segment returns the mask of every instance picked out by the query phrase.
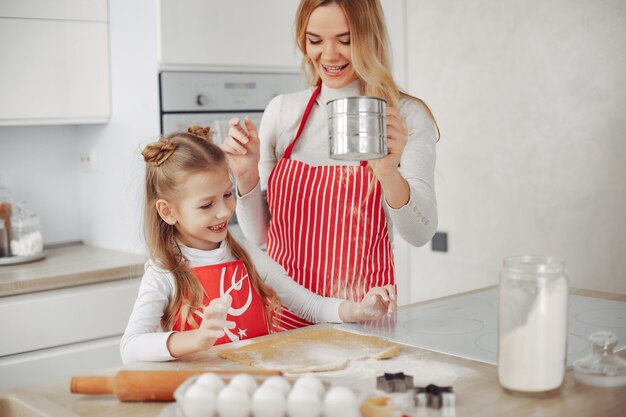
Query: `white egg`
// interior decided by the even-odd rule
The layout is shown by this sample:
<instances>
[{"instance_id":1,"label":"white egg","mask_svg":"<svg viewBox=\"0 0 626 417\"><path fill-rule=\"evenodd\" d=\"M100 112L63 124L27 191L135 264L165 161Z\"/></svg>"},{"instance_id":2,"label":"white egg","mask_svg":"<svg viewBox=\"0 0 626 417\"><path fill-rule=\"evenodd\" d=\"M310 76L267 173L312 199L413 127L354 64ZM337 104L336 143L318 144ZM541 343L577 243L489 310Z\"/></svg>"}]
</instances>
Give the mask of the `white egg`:
<instances>
[{"instance_id":1,"label":"white egg","mask_svg":"<svg viewBox=\"0 0 626 417\"><path fill-rule=\"evenodd\" d=\"M299 387L305 388L311 390L315 392L322 398L325 392L325 388L322 382L318 378L311 376L304 376L297 379L294 385L294 388L301 388Z\"/></svg>"},{"instance_id":2,"label":"white egg","mask_svg":"<svg viewBox=\"0 0 626 417\"><path fill-rule=\"evenodd\" d=\"M213 417L215 410L216 394L212 388L195 383L184 392L184 397L179 399L178 403L182 409L185 417Z\"/></svg>"},{"instance_id":3,"label":"white egg","mask_svg":"<svg viewBox=\"0 0 626 417\"><path fill-rule=\"evenodd\" d=\"M254 393L258 386L256 380L251 376L247 374L239 374L234 377L230 380L229 386L236 387L240 388L247 392L250 397Z\"/></svg>"},{"instance_id":4,"label":"white egg","mask_svg":"<svg viewBox=\"0 0 626 417\"><path fill-rule=\"evenodd\" d=\"M222 389L225 385L221 377L213 373L206 373L201 375L196 379L196 384L207 386L213 389L216 394Z\"/></svg>"},{"instance_id":5,"label":"white egg","mask_svg":"<svg viewBox=\"0 0 626 417\"><path fill-rule=\"evenodd\" d=\"M341 386L337 386L330 389L325 395L323 405L323 409L326 417L352 417L357 415L357 401L354 392L349 388Z\"/></svg>"},{"instance_id":6,"label":"white egg","mask_svg":"<svg viewBox=\"0 0 626 417\"><path fill-rule=\"evenodd\" d=\"M320 416L322 409L322 404L320 398L315 391L304 388L295 388L291 390L287 399L287 410L290 417L294 416L301 417L316 417Z\"/></svg>"},{"instance_id":7,"label":"white egg","mask_svg":"<svg viewBox=\"0 0 626 417\"><path fill-rule=\"evenodd\" d=\"M286 397L291 389L291 384L284 377L280 376L271 376L263 382L262 386L268 386L276 388L280 390L283 394Z\"/></svg>"},{"instance_id":8,"label":"white egg","mask_svg":"<svg viewBox=\"0 0 626 417\"><path fill-rule=\"evenodd\" d=\"M221 417L248 417L251 409L251 402L248 393L240 388L228 385L221 390L217 397L217 411Z\"/></svg>"},{"instance_id":9,"label":"white egg","mask_svg":"<svg viewBox=\"0 0 626 417\"><path fill-rule=\"evenodd\" d=\"M252 398L252 413L254 417L284 417L286 409L286 402L285 395L277 388L266 385L261 385L255 392Z\"/></svg>"}]
</instances>

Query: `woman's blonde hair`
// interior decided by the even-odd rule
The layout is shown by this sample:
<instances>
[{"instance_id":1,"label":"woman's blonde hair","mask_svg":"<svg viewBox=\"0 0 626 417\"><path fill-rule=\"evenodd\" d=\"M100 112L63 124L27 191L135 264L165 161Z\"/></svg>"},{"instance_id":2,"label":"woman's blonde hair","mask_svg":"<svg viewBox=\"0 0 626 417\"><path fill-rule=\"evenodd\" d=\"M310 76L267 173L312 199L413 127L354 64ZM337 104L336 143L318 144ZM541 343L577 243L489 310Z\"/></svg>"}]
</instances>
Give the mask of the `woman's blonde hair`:
<instances>
[{"instance_id":1,"label":"woman's blonde hair","mask_svg":"<svg viewBox=\"0 0 626 417\"><path fill-rule=\"evenodd\" d=\"M167 307L161 319L161 326L166 331L172 328L179 312L182 327L196 328L198 324L193 320L193 309L202 309L203 289L182 254L177 242L175 227L165 222L158 213L156 207L157 200L175 201L180 197L178 193L179 187L190 173L228 170L225 154L218 146L212 143L210 129L192 125L186 133L174 133L147 145L142 152L146 165L146 177L144 219L145 235L151 258L174 275L176 286L176 294ZM242 260L247 270L250 281L264 302L266 318L271 326L275 313L280 305L275 292L263 282L245 249L227 232L226 242L235 258Z\"/></svg>"},{"instance_id":2,"label":"woman's blonde hair","mask_svg":"<svg viewBox=\"0 0 626 417\"><path fill-rule=\"evenodd\" d=\"M439 138L439 129L430 109L422 100L400 91L393 79L391 67L390 44L383 11L379 0L301 0L296 14L295 25L295 35L297 45L303 55L301 67L310 86L317 86L322 82L313 63L306 53L307 37L306 33L308 22L313 11L319 7L335 4L342 10L348 22L350 32L352 64L357 75L362 82L362 95L378 97L386 100L389 105L397 107L400 96L414 99L425 109L432 119Z\"/></svg>"}]
</instances>

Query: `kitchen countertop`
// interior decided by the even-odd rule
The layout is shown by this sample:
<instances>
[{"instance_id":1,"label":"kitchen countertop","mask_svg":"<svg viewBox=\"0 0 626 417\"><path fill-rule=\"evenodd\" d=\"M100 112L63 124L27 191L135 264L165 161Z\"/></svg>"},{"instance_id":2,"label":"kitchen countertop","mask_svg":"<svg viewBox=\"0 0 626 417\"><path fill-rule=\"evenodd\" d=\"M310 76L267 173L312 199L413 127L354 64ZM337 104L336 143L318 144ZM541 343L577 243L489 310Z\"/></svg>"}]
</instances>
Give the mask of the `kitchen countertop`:
<instances>
[{"instance_id":1,"label":"kitchen countertop","mask_svg":"<svg viewBox=\"0 0 626 417\"><path fill-rule=\"evenodd\" d=\"M455 416L506 416L510 417L541 416L595 417L606 416L617 417L626 415L626 386L614 388L599 388L583 385L576 381L571 369L567 371L561 394L553 397L541 399L519 397L506 394L498 385L497 368L492 365L403 345L401 355L406 354L412 355L431 364L436 363L470 371L460 374L453 384L456 399ZM0 397L21 399L36 409L46 411L50 417L100 416L127 417L158 416L169 403L123 403L111 396L92 396L69 394L69 378L44 384L34 385L0 394ZM249 367L223 360L216 355L216 348L184 360L165 363L143 363L123 369L146 369L161 370L227 368L232 369L249 369ZM626 302L626 295L620 295L572 289L573 294L599 297ZM440 410L423 409L419 416L443 416ZM104 370L100 373L113 375L117 370ZM626 358L626 350L619 353L621 357ZM276 338L279 334L264 337ZM318 374L325 380L324 374Z\"/></svg>"},{"instance_id":2,"label":"kitchen countertop","mask_svg":"<svg viewBox=\"0 0 626 417\"><path fill-rule=\"evenodd\" d=\"M140 255L99 248L81 244L74 244L65 246L47 249L47 255L44 260L21 264L0 266L0 297L75 286L132 278L142 275L146 257Z\"/></svg>"}]
</instances>

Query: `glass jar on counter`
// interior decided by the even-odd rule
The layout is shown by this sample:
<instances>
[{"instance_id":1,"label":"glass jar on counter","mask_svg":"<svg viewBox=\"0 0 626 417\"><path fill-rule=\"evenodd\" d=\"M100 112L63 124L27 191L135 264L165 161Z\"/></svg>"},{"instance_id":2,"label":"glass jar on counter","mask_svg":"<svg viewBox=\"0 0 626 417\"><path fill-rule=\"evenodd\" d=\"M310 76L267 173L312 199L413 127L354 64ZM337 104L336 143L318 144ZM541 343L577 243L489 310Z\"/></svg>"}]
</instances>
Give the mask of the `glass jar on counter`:
<instances>
[{"instance_id":1,"label":"glass jar on counter","mask_svg":"<svg viewBox=\"0 0 626 417\"><path fill-rule=\"evenodd\" d=\"M15 205L13 216L11 219L11 227L10 250L12 256L31 256L39 254L43 251L43 241L40 224L39 217L30 210L30 205L26 202L21 202Z\"/></svg>"},{"instance_id":2,"label":"glass jar on counter","mask_svg":"<svg viewBox=\"0 0 626 417\"><path fill-rule=\"evenodd\" d=\"M0 257L5 257L10 256L9 244L10 240L12 208L11 199L11 193L9 188L0 184Z\"/></svg>"},{"instance_id":3,"label":"glass jar on counter","mask_svg":"<svg viewBox=\"0 0 626 417\"><path fill-rule=\"evenodd\" d=\"M4 225L4 221L0 220L0 258L3 257L7 257L10 255L8 239L8 232Z\"/></svg>"},{"instance_id":4,"label":"glass jar on counter","mask_svg":"<svg viewBox=\"0 0 626 417\"><path fill-rule=\"evenodd\" d=\"M567 340L568 278L563 259L547 256L505 257L500 275L499 292L498 351L498 374L500 386L509 393L533 396L548 396L558 393L564 379L566 364Z\"/></svg>"}]
</instances>

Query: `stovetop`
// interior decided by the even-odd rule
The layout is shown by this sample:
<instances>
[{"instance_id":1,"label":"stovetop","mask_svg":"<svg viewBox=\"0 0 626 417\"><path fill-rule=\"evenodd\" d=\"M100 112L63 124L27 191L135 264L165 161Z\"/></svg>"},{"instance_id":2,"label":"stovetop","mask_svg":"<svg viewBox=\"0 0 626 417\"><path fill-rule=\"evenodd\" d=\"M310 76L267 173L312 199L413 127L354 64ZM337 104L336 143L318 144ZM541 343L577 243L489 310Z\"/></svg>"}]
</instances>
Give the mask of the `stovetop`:
<instances>
[{"instance_id":1,"label":"stovetop","mask_svg":"<svg viewBox=\"0 0 626 417\"><path fill-rule=\"evenodd\" d=\"M343 330L380 336L396 342L456 356L493 364L497 363L497 328L498 294L497 288L451 298L427 304L400 307L395 318L385 318L375 322L357 323L344 323L337 327ZM592 332L599 330L607 330L617 334L618 342L615 351L626 348L626 302L621 302L569 294L567 366L571 366L574 360L591 354L591 344L587 339Z\"/></svg>"}]
</instances>

